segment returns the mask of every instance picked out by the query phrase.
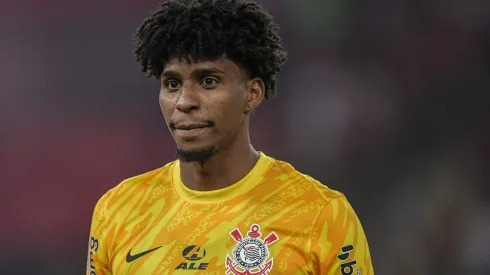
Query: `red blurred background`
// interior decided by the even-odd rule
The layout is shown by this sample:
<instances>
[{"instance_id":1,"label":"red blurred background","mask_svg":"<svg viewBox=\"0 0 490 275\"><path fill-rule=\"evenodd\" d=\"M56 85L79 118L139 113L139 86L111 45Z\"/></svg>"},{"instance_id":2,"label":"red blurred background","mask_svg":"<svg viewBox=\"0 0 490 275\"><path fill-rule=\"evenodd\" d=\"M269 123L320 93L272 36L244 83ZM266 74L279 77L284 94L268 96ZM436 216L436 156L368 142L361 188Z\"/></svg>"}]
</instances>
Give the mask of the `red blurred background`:
<instances>
[{"instance_id":1,"label":"red blurred background","mask_svg":"<svg viewBox=\"0 0 490 275\"><path fill-rule=\"evenodd\" d=\"M272 156L289 161L300 170L345 193L361 218L369 239L376 274L487 274L490 267L490 129L490 2L486 0L400 0L382 1L308 0L296 1L260 0L278 20L290 58L279 78L278 97L265 104L252 118L252 139L255 146ZM140 73L132 53L132 35L140 23L157 5L157 1L60 1L19 1L1 0L0 5L0 160L2 222L0 228L0 274L76 274L85 270L88 236L93 206L102 194L125 178L159 167L174 158L175 149L160 113L157 98L160 84Z\"/></svg>"}]
</instances>

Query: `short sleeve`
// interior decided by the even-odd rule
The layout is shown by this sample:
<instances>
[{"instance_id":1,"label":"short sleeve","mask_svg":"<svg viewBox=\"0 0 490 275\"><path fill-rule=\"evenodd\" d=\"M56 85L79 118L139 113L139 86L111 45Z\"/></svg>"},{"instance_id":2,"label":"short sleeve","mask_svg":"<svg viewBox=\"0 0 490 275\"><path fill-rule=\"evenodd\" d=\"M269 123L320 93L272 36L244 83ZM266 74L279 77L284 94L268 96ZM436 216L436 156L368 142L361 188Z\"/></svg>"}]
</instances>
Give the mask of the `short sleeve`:
<instances>
[{"instance_id":1,"label":"short sleeve","mask_svg":"<svg viewBox=\"0 0 490 275\"><path fill-rule=\"evenodd\" d=\"M107 227L108 229L107 207L109 192L108 192L98 201L95 207L92 218L90 232L88 250L87 262L86 275L108 275L112 274L109 266L108 249Z\"/></svg>"},{"instance_id":2,"label":"short sleeve","mask_svg":"<svg viewBox=\"0 0 490 275\"><path fill-rule=\"evenodd\" d=\"M315 224L311 240L311 251L315 269L315 274L330 275L373 275L374 273L367 239L362 226L354 210L344 195L330 201L321 211Z\"/></svg>"}]
</instances>

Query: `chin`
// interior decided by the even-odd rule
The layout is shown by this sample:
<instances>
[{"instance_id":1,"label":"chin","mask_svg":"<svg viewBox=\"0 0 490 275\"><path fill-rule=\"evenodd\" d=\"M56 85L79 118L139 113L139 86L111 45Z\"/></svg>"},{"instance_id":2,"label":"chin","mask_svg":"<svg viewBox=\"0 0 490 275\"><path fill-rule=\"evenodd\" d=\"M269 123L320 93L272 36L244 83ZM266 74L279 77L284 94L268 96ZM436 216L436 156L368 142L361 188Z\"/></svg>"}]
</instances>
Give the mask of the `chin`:
<instances>
[{"instance_id":1,"label":"chin","mask_svg":"<svg viewBox=\"0 0 490 275\"><path fill-rule=\"evenodd\" d=\"M216 151L215 147L211 146L207 147L193 148L183 148L179 147L177 150L177 155L178 159L184 162L198 162L203 163L210 159L216 152Z\"/></svg>"}]
</instances>

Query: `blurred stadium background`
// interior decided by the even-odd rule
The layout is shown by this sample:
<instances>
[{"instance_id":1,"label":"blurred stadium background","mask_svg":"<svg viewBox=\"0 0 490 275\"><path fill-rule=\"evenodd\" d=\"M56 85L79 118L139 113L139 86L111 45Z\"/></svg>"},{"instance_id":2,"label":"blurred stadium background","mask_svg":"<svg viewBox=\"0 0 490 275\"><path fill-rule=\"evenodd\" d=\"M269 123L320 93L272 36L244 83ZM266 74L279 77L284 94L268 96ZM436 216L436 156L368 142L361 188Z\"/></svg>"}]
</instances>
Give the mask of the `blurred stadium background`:
<instances>
[{"instance_id":1,"label":"blurred stadium background","mask_svg":"<svg viewBox=\"0 0 490 275\"><path fill-rule=\"evenodd\" d=\"M278 97L266 103L252 119L252 139L257 148L292 163L300 170L345 193L361 218L369 239L376 275L468 274L477 275L490 274L490 0L297 0L293 1L259 0L277 18L290 58L279 79ZM85 269L89 227L93 206L102 194L125 178L159 167L174 158L174 145L167 132L157 101L159 84L141 74L132 54L132 35L141 21L156 7L157 1L128 0L122 1L0 0L0 204L2 215L0 230L0 274L82 274Z\"/></svg>"}]
</instances>

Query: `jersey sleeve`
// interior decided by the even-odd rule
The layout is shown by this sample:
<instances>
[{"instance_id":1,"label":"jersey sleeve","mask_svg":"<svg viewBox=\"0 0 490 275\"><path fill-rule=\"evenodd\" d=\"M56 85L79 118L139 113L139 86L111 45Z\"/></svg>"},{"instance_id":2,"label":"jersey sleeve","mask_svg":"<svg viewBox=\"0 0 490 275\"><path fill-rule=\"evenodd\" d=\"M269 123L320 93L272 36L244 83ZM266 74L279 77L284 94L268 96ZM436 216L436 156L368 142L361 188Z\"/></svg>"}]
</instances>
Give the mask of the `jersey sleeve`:
<instances>
[{"instance_id":1,"label":"jersey sleeve","mask_svg":"<svg viewBox=\"0 0 490 275\"><path fill-rule=\"evenodd\" d=\"M311 247L316 274L329 275L373 275L374 273L367 239L361 224L355 212L345 196L340 196L329 202L321 211L315 225L311 241L312 241Z\"/></svg>"},{"instance_id":2,"label":"jersey sleeve","mask_svg":"<svg viewBox=\"0 0 490 275\"><path fill-rule=\"evenodd\" d=\"M88 250L87 262L86 275L110 275L112 274L110 270L108 254L108 239L107 232L108 225L107 208L108 198L110 191L104 195L97 203L94 210L91 223Z\"/></svg>"}]
</instances>

